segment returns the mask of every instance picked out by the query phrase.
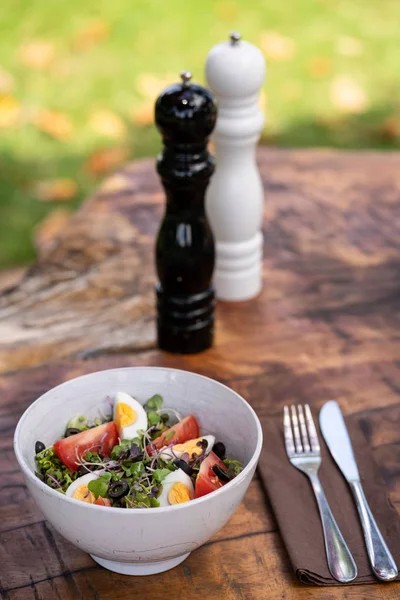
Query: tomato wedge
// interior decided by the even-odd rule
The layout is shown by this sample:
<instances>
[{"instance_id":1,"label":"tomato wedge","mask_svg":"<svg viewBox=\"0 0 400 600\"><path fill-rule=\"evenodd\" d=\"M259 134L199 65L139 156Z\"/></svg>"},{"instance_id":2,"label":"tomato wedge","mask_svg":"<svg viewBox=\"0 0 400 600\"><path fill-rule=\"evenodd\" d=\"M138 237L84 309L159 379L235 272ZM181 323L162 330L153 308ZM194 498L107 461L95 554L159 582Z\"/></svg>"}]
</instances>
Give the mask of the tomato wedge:
<instances>
[{"instance_id":1,"label":"tomato wedge","mask_svg":"<svg viewBox=\"0 0 400 600\"><path fill-rule=\"evenodd\" d=\"M213 466L218 465L222 470L227 471L227 470L223 462L211 451L207 457L202 461L199 473L196 480L195 489L195 498L198 498L208 494L218 489L227 483L220 480L213 470Z\"/></svg>"},{"instance_id":2,"label":"tomato wedge","mask_svg":"<svg viewBox=\"0 0 400 600\"><path fill-rule=\"evenodd\" d=\"M93 503L96 505L111 507L112 506L111 501L107 498L98 497L96 501Z\"/></svg>"},{"instance_id":3,"label":"tomato wedge","mask_svg":"<svg viewBox=\"0 0 400 600\"><path fill-rule=\"evenodd\" d=\"M189 415L179 422L164 432L150 444L147 447L147 451L150 455L152 452L152 447L158 450L165 446L165 445L183 443L192 439L199 437L199 426L197 420L193 415Z\"/></svg>"},{"instance_id":4,"label":"tomato wedge","mask_svg":"<svg viewBox=\"0 0 400 600\"><path fill-rule=\"evenodd\" d=\"M99 452L105 456L110 456L112 448L118 443L118 432L115 423L112 421L90 429L81 432L58 441L53 446L56 454L63 464L73 471L77 471L79 466L79 459L85 456L88 451Z\"/></svg>"}]
</instances>

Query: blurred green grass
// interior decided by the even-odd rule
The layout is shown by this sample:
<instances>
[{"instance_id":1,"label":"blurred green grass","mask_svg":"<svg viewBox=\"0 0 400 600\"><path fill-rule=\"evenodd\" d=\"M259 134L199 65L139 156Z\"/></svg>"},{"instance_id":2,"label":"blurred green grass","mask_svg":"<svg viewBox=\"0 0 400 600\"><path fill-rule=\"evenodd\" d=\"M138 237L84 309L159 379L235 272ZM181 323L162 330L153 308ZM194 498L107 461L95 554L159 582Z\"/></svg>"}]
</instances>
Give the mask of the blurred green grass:
<instances>
[{"instance_id":1,"label":"blurred green grass","mask_svg":"<svg viewBox=\"0 0 400 600\"><path fill-rule=\"evenodd\" d=\"M18 122L0 126L0 267L29 262L34 257L33 230L58 204L39 201L36 191L37 183L62 178L76 180L77 192L63 207L73 210L98 184L104 174L88 167L88 158L101 149L117 146L129 148L129 158L154 156L160 148L159 136L147 117L135 119L134 115L151 112L152 99L143 82L143 75L155 81L173 81L183 68L192 70L197 81L203 82L204 61L209 49L236 28L248 40L263 47L267 56L268 73L265 85L267 118L263 139L264 143L288 146L323 146L388 149L400 147L400 110L395 99L400 97L400 80L398 76L398 0L287 0L281 3L258 0L205 0L201 2L144 0L82 1L17 0L0 4L0 67L12 81L8 90L2 90L0 73L0 125L2 98L16 102L19 113ZM68 139L59 139L40 130L35 123L35 115L42 110L59 111L67 116L74 128ZM105 109L113 112L124 124L123 135L104 135L90 125L94 112ZM32 42L50 44L54 56L46 67L36 68L21 57L21 47ZM343 77L355 83L357 92L342 89L359 108L346 110L332 92L335 79Z\"/></svg>"}]
</instances>

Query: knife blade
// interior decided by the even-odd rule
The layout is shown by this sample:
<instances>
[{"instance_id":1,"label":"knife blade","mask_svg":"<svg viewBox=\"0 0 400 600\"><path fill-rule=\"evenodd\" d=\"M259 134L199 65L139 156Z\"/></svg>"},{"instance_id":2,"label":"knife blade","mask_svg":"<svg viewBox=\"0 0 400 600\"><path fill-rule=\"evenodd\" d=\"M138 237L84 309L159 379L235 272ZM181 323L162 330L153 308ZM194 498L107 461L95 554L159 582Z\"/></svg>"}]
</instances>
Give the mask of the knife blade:
<instances>
[{"instance_id":1,"label":"knife blade","mask_svg":"<svg viewBox=\"0 0 400 600\"><path fill-rule=\"evenodd\" d=\"M350 486L359 515L362 527L367 551L371 566L376 576L383 581L393 580L398 574L397 566L384 540L367 502L362 486L351 442L343 416L338 403L334 401L328 401L323 406L320 412L319 418L321 430L326 443L336 463Z\"/></svg>"}]
</instances>

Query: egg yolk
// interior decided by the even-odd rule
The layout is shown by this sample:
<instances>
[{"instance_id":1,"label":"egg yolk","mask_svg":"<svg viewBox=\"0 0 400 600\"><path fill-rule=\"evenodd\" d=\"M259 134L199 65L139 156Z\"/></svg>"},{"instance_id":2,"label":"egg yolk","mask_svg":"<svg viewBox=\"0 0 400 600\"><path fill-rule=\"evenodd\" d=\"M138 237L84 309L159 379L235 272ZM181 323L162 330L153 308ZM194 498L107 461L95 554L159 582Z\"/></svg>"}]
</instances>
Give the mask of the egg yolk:
<instances>
[{"instance_id":1,"label":"egg yolk","mask_svg":"<svg viewBox=\"0 0 400 600\"><path fill-rule=\"evenodd\" d=\"M137 414L132 407L125 403L118 403L115 410L114 420L118 429L119 430L132 424L136 422L137 418Z\"/></svg>"},{"instance_id":2,"label":"egg yolk","mask_svg":"<svg viewBox=\"0 0 400 600\"><path fill-rule=\"evenodd\" d=\"M170 505L175 504L183 503L191 500L191 493L188 487L180 482L176 482L170 489L168 495L168 501Z\"/></svg>"},{"instance_id":3,"label":"egg yolk","mask_svg":"<svg viewBox=\"0 0 400 600\"><path fill-rule=\"evenodd\" d=\"M172 448L173 451L185 453L186 452L190 454L191 455L195 454L197 456L201 454L202 452L202 448L201 446L197 446L197 443L203 439L204 438L196 438L184 443L175 445Z\"/></svg>"},{"instance_id":4,"label":"egg yolk","mask_svg":"<svg viewBox=\"0 0 400 600\"><path fill-rule=\"evenodd\" d=\"M72 497L78 500L89 503L95 503L96 498L95 497L93 493L89 490L87 485L80 485L73 494Z\"/></svg>"}]
</instances>

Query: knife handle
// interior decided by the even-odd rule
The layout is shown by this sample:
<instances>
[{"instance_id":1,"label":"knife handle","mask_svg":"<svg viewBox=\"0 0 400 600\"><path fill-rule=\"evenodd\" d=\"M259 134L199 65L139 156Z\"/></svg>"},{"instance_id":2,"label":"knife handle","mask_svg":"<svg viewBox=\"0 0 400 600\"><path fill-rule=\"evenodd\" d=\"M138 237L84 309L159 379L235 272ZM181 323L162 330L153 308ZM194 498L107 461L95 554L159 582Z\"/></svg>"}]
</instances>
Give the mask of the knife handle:
<instances>
[{"instance_id":1,"label":"knife handle","mask_svg":"<svg viewBox=\"0 0 400 600\"><path fill-rule=\"evenodd\" d=\"M383 581L392 581L398 574L398 568L383 538L376 522L372 514L363 491L360 481L348 481L353 494L361 522L363 530L367 551L372 568L376 576Z\"/></svg>"}]
</instances>

